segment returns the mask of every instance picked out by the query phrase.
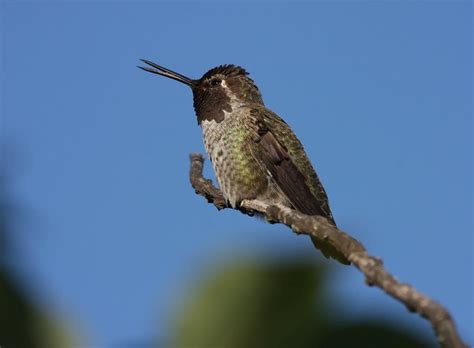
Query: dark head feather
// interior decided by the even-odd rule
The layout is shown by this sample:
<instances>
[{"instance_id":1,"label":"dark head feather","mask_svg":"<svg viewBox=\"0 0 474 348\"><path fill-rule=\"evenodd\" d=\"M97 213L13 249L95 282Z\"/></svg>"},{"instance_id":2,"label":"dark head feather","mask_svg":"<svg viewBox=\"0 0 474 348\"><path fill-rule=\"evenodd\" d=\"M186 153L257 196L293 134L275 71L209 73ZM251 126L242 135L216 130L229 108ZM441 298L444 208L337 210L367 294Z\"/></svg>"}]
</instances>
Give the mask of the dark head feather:
<instances>
[{"instance_id":1,"label":"dark head feather","mask_svg":"<svg viewBox=\"0 0 474 348\"><path fill-rule=\"evenodd\" d=\"M225 64L227 65L221 65L210 70L203 75L202 79L206 79L211 77L217 74L220 74L225 76L232 77L242 75L248 75L248 72L243 68L242 67L230 64Z\"/></svg>"}]
</instances>

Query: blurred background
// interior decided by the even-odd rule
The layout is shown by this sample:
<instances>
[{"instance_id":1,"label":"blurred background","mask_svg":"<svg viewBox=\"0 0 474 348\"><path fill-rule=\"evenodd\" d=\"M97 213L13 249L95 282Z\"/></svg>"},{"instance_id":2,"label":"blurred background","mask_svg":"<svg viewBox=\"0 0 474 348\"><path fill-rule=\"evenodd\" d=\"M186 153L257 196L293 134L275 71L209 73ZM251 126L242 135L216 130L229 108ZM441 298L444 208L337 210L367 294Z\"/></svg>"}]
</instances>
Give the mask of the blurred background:
<instances>
[{"instance_id":1,"label":"blurred background","mask_svg":"<svg viewBox=\"0 0 474 348\"><path fill-rule=\"evenodd\" d=\"M205 151L193 111L191 93L184 85L137 70L138 58L147 58L196 79L211 67L228 62L244 66L259 86L267 106L285 118L302 141L328 192L337 224L363 242L372 254L383 258L389 271L445 305L452 312L464 341L473 344L472 97L472 2L347 2L303 4L197 3L22 2L4 0L0 6L1 59L0 334L1 347L348 347L436 347L430 324L375 288L367 287L360 272L324 259L305 237L297 237L283 226L271 225L232 211L218 211L194 193L188 182L188 153ZM213 177L207 161L206 176Z\"/></svg>"}]
</instances>

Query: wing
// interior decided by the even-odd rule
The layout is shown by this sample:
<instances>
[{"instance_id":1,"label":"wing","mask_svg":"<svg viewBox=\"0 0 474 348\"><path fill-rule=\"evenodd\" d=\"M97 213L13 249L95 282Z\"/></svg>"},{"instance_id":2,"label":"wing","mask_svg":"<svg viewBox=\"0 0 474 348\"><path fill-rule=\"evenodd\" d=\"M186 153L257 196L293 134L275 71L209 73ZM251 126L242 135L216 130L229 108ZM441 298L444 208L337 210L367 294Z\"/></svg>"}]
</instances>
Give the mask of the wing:
<instances>
[{"instance_id":1,"label":"wing","mask_svg":"<svg viewBox=\"0 0 474 348\"><path fill-rule=\"evenodd\" d=\"M308 215L320 215L325 217L335 224L329 205L327 195L308 158L301 143L289 127L279 116L267 109L256 109L251 113L258 136L254 138L257 143L254 147L254 156L264 169L269 171L276 184L296 209Z\"/></svg>"},{"instance_id":2,"label":"wing","mask_svg":"<svg viewBox=\"0 0 474 348\"><path fill-rule=\"evenodd\" d=\"M327 195L299 140L286 123L278 115L263 107L259 109L254 109L251 115L256 132L255 140L253 155L263 168L267 170L277 185L296 210L308 215L318 215L326 217L329 221L336 225L330 209ZM311 237L314 245L327 257L332 257L344 264L351 264L346 258L332 246L322 240Z\"/></svg>"}]
</instances>

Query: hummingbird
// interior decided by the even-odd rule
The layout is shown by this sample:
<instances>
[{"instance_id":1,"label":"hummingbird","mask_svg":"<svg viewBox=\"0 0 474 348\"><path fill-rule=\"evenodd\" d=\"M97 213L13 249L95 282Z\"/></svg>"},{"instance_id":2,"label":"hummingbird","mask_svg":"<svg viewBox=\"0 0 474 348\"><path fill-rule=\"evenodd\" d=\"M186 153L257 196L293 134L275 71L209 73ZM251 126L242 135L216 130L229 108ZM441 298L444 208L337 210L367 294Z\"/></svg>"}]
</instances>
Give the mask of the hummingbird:
<instances>
[{"instance_id":1,"label":"hummingbird","mask_svg":"<svg viewBox=\"0 0 474 348\"><path fill-rule=\"evenodd\" d=\"M212 164L217 181L225 199L233 208L237 208L242 200L258 199L272 205L289 207L307 215L319 215L324 217L331 223L336 225L325 190L314 169L300 141L289 126L282 118L265 106L259 89L244 68L231 64L221 65L209 70L199 80L190 78L145 59L140 60L148 66L137 66L143 70L181 82L191 88L193 95L193 103L198 125L202 128L205 147ZM327 257L332 257L344 264L349 264L348 260L333 247L312 239L315 246Z\"/></svg>"}]
</instances>

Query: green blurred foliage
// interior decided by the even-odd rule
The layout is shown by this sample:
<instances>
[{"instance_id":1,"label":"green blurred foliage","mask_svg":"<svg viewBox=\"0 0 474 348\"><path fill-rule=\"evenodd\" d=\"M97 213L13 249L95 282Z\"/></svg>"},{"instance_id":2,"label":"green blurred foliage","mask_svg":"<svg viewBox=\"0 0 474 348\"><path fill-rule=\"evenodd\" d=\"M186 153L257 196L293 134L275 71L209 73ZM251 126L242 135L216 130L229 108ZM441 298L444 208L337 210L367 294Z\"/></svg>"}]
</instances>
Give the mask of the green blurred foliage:
<instances>
[{"instance_id":1,"label":"green blurred foliage","mask_svg":"<svg viewBox=\"0 0 474 348\"><path fill-rule=\"evenodd\" d=\"M11 241L14 230L12 219L18 215L8 202L8 198L4 182L0 180L0 298L0 348L62 348L77 347L77 339L65 324L52 316L51 312L40 307L36 302L34 297L21 286L15 271L11 266L15 251Z\"/></svg>"},{"instance_id":2,"label":"green blurred foliage","mask_svg":"<svg viewBox=\"0 0 474 348\"><path fill-rule=\"evenodd\" d=\"M290 347L304 348L309 347L337 348L342 347L384 347L411 348L432 347L436 346L432 339L413 331L408 332L399 326L367 321L353 322L349 324L341 322L342 314L338 313L333 301L324 292L325 269L308 260L293 260L288 262L258 261L246 260L222 266L188 293L178 312L169 347L192 348Z\"/></svg>"},{"instance_id":3,"label":"green blurred foliage","mask_svg":"<svg viewBox=\"0 0 474 348\"><path fill-rule=\"evenodd\" d=\"M0 347L5 348L65 348L78 346L73 341L73 336L62 322L56 320L47 312L38 308L29 295L20 289L8 272L0 271Z\"/></svg>"}]
</instances>

